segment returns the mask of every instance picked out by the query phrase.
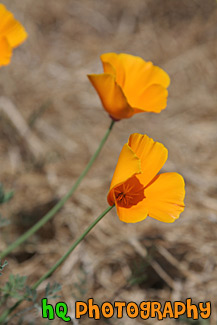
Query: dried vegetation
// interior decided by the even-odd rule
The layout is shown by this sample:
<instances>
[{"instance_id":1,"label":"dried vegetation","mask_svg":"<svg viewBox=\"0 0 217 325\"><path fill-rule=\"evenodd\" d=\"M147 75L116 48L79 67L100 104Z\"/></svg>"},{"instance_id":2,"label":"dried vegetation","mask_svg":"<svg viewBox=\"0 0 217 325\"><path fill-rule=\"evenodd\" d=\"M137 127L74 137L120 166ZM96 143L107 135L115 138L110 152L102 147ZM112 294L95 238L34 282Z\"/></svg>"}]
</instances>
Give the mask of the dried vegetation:
<instances>
[{"instance_id":1,"label":"dried vegetation","mask_svg":"<svg viewBox=\"0 0 217 325\"><path fill-rule=\"evenodd\" d=\"M152 61L166 70L171 77L168 108L160 114L142 114L116 124L110 138L97 161L77 191L57 216L22 246L8 257L9 264L0 280L5 282L10 272L28 276L30 284L36 281L68 248L70 244L107 206L106 197L110 182L121 147L127 140L130 133L136 132L145 133L164 144L169 149L169 158L163 171L177 171L184 176L186 183L186 209L178 221L170 226L150 219L134 225L121 223L114 211L107 215L48 281L62 283L61 299L69 304L69 313L73 318L73 307L76 299L86 301L90 296L97 302L120 300L140 302L146 300L184 300L191 296L194 302L211 300L213 309L209 323L216 324L217 260L217 77L217 5L215 0L163 0L108 1L80 0L49 1L16 0L3 2L25 26L30 37L14 54L11 65L1 69L0 90L0 179L7 189L15 189L15 198L3 207L1 213L11 220L11 225L1 229L0 248L4 248L44 215L72 185L94 152L110 122L85 74L102 71L98 55L109 51L130 53ZM141 324L143 320L123 318L119 321L112 319L108 321L101 320L99 324ZM26 323L30 325L30 319L38 323L44 323L39 314L33 312L26 316ZM86 318L74 324L96 324ZM149 319L146 324L156 324L156 319ZM163 323L172 325L175 321L168 319ZM39 293L44 291L45 283L39 287Z\"/></svg>"}]
</instances>

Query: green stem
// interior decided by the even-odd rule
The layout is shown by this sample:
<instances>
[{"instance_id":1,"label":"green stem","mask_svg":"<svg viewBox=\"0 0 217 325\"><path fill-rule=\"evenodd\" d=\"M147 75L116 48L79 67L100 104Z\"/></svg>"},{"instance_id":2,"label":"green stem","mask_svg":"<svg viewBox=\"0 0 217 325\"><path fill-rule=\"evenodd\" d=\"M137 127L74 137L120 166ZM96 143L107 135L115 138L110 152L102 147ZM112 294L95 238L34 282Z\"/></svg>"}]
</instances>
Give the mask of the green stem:
<instances>
[{"instance_id":1,"label":"green stem","mask_svg":"<svg viewBox=\"0 0 217 325\"><path fill-rule=\"evenodd\" d=\"M96 219L84 232L73 244L70 248L65 255L62 256L52 268L35 283L32 287L32 289L35 289L46 279L61 265L70 254L77 246L86 236L92 229L114 206L115 205L111 206L110 206Z\"/></svg>"},{"instance_id":2,"label":"green stem","mask_svg":"<svg viewBox=\"0 0 217 325\"><path fill-rule=\"evenodd\" d=\"M54 266L37 281L32 287L32 289L35 289L55 271L67 258L71 253L86 236L95 226L114 206L115 205L111 206L110 206L96 219L72 245L66 253L66 254L61 257ZM22 302L25 298L24 298L18 301L10 308L4 311L4 312L0 317L0 324L3 324L6 319Z\"/></svg>"},{"instance_id":3,"label":"green stem","mask_svg":"<svg viewBox=\"0 0 217 325\"><path fill-rule=\"evenodd\" d=\"M115 122L113 119L112 121L98 148L83 171L79 177L76 182L66 195L41 219L32 227L15 241L10 245L0 254L0 258L4 258L7 255L17 247L24 242L37 231L46 223L61 209L77 188L82 180L85 176L98 156L110 133Z\"/></svg>"}]
</instances>

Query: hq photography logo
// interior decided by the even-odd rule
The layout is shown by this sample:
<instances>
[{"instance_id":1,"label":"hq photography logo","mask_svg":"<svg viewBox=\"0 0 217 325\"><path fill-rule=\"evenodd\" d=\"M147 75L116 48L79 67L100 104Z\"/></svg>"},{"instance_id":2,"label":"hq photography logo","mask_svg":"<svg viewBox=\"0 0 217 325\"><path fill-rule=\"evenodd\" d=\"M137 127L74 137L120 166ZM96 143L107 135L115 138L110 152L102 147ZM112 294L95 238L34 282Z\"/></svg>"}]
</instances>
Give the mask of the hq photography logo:
<instances>
[{"instance_id":1,"label":"hq photography logo","mask_svg":"<svg viewBox=\"0 0 217 325\"><path fill-rule=\"evenodd\" d=\"M177 319L183 315L196 321L200 317L203 319L208 319L211 314L211 301L204 302L200 302L197 304L193 304L191 298L187 298L185 302L177 301L173 302L167 301L163 304L157 301L143 301L139 304L134 302L116 301L113 303L107 301L102 303L101 306L97 305L91 297L87 302L79 301L75 301L75 318L78 319L85 316L97 320L101 319L102 317L108 319L114 317L118 319L123 318L124 312L128 317L133 319L139 317L142 319L146 320L150 318L154 318L160 321L166 318L170 318ZM68 313L68 305L64 302L59 302L54 306L48 303L48 298L41 299L42 309L42 318L52 320L57 317L66 322L71 321L71 317L67 315Z\"/></svg>"}]
</instances>

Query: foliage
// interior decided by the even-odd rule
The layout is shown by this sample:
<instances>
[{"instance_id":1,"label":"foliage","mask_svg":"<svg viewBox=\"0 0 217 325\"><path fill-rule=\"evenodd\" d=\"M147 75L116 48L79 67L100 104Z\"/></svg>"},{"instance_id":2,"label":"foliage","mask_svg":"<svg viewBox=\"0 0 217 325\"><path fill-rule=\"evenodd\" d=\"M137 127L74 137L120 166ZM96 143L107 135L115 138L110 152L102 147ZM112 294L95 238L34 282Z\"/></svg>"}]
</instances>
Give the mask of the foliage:
<instances>
[{"instance_id":1,"label":"foliage","mask_svg":"<svg viewBox=\"0 0 217 325\"><path fill-rule=\"evenodd\" d=\"M2 204L8 202L13 197L14 193L13 191L7 192L4 191L4 188L2 184L0 182L0 204Z\"/></svg>"},{"instance_id":2,"label":"foliage","mask_svg":"<svg viewBox=\"0 0 217 325\"><path fill-rule=\"evenodd\" d=\"M2 274L2 272L7 264L9 263L5 260L3 264L1 264L1 259L0 262L0 277Z\"/></svg>"},{"instance_id":3,"label":"foliage","mask_svg":"<svg viewBox=\"0 0 217 325\"><path fill-rule=\"evenodd\" d=\"M7 192L4 191L4 188L1 182L0 185L0 204L3 204L9 201L10 201L14 194L14 192L13 191ZM1 213L0 215L0 228L7 226L9 223L10 225L10 221L2 217Z\"/></svg>"},{"instance_id":4,"label":"foliage","mask_svg":"<svg viewBox=\"0 0 217 325\"><path fill-rule=\"evenodd\" d=\"M21 299L23 297L24 293L25 286L26 280L26 276L23 276L10 274L9 279L6 283L1 289L0 287L1 298L0 305L4 305L9 298L14 298L17 300Z\"/></svg>"},{"instance_id":5,"label":"foliage","mask_svg":"<svg viewBox=\"0 0 217 325\"><path fill-rule=\"evenodd\" d=\"M6 283L0 290L0 306L5 307L9 298L17 301L24 300L31 302L30 306L21 310L14 314L12 316L9 321L13 318L17 318L18 324L22 324L24 315L31 310L35 309L41 312L41 306L39 302L38 303L39 298L36 289L33 289L26 284L27 277L23 276L10 274L9 279ZM57 292L61 290L61 285L57 283L52 284L48 283L45 290L43 297L53 299L58 297ZM2 268L8 263L4 261L4 264L0 267Z\"/></svg>"},{"instance_id":6,"label":"foliage","mask_svg":"<svg viewBox=\"0 0 217 325\"><path fill-rule=\"evenodd\" d=\"M6 219L1 216L1 213L0 215L0 228L2 228L10 224L10 220Z\"/></svg>"}]
</instances>

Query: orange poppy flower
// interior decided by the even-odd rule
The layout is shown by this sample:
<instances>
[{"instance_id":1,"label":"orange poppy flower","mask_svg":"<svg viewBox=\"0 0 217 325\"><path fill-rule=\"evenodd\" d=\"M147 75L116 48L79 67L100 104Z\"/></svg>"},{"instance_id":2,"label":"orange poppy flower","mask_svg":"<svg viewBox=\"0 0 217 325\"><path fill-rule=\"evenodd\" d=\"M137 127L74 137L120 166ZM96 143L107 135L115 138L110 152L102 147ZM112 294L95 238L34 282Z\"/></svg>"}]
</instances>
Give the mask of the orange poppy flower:
<instances>
[{"instance_id":1,"label":"orange poppy flower","mask_svg":"<svg viewBox=\"0 0 217 325\"><path fill-rule=\"evenodd\" d=\"M12 50L19 45L27 38L27 34L23 26L16 20L11 12L9 12L3 4L0 4L0 66L9 64L12 54Z\"/></svg>"},{"instance_id":2,"label":"orange poppy flower","mask_svg":"<svg viewBox=\"0 0 217 325\"><path fill-rule=\"evenodd\" d=\"M105 109L113 119L118 120L125 118L129 118L137 113L146 112L153 112L158 113L166 107L168 93L166 88L169 87L170 79L167 73L160 68L152 64L152 62L147 62L139 57L126 54L107 53L100 56L104 69L104 73L100 74L94 74L88 75L88 77L98 94Z\"/></svg>"},{"instance_id":3,"label":"orange poppy flower","mask_svg":"<svg viewBox=\"0 0 217 325\"><path fill-rule=\"evenodd\" d=\"M167 160L168 152L164 146L145 135L134 133L129 138L128 143L123 146L113 177L107 199L110 206L115 204L117 209L117 213L121 221L128 223L134 223L142 220L149 216L163 222L171 223L176 220L184 209L185 184L182 176L177 173L171 172L167 173L157 174Z\"/></svg>"}]
</instances>

